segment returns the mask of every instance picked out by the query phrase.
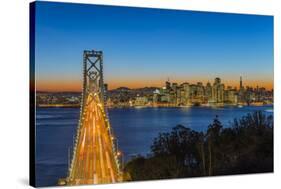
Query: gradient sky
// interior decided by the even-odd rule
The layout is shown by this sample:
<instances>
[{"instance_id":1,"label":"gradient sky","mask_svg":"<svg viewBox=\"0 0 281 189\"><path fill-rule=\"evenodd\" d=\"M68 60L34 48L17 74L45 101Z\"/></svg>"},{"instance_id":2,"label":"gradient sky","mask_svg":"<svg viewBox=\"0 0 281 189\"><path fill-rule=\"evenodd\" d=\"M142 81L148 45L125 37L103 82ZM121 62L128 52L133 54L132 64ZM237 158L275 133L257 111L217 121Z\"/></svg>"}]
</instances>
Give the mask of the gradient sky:
<instances>
[{"instance_id":1,"label":"gradient sky","mask_svg":"<svg viewBox=\"0 0 281 189\"><path fill-rule=\"evenodd\" d=\"M273 88L273 16L266 16L231 14L169 10L120 7L62 3L37 2L36 9L36 29L35 38L36 86L37 90L58 91L81 91L82 77L82 62L83 50L102 50L104 54L104 78L111 89L122 86L134 88L148 86L162 86L168 77L173 82L186 82L194 83L200 80L204 83L208 81L213 82L215 77L220 77L225 84L236 86L240 83L238 78L242 75L245 85L263 86L269 89Z\"/></svg>"}]
</instances>

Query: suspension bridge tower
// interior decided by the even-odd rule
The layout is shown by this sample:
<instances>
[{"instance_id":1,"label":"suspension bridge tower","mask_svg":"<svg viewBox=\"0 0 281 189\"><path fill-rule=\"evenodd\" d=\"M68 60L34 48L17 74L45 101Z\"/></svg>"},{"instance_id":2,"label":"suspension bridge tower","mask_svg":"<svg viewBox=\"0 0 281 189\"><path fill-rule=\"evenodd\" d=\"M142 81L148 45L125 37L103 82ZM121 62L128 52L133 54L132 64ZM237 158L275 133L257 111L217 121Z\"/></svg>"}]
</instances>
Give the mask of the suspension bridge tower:
<instances>
[{"instance_id":1,"label":"suspension bridge tower","mask_svg":"<svg viewBox=\"0 0 281 189\"><path fill-rule=\"evenodd\" d=\"M93 50L91 51L85 50L83 56L83 84L82 97L80 111L80 116L75 139L71 161L69 165L68 175L66 179L59 179L59 185L69 185L92 184L113 183L122 181L122 174L120 160L121 153L117 151L116 146L115 138L113 135L105 105L104 94L103 67L103 55L102 51L97 51Z\"/></svg>"}]
</instances>

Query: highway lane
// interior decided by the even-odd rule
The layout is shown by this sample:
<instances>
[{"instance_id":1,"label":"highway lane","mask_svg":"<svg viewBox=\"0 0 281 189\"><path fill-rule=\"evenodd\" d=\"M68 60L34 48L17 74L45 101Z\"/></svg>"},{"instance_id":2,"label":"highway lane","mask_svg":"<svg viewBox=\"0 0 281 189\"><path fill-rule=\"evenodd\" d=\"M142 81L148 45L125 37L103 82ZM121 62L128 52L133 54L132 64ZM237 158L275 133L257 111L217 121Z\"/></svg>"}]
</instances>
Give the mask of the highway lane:
<instances>
[{"instance_id":1,"label":"highway lane","mask_svg":"<svg viewBox=\"0 0 281 189\"><path fill-rule=\"evenodd\" d=\"M109 131L108 125L106 119L106 115L104 109L99 100L97 96L89 95L86 101L87 106L85 107L83 115L82 124L80 128L79 133L78 141L76 151L74 154L72 165L69 176L67 179L67 184L70 185L89 184L110 183L114 183L120 181L120 177L116 161L116 153L113 149L112 137Z\"/></svg>"}]
</instances>

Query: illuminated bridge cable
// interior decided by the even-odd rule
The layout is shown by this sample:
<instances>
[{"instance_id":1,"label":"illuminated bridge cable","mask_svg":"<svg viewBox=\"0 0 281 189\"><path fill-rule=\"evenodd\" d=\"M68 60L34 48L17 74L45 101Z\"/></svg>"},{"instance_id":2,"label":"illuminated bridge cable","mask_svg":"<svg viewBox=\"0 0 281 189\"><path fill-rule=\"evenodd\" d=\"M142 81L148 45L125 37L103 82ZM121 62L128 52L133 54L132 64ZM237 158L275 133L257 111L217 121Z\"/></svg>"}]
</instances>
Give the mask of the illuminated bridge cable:
<instances>
[{"instance_id":1,"label":"illuminated bridge cable","mask_svg":"<svg viewBox=\"0 0 281 189\"><path fill-rule=\"evenodd\" d=\"M102 183L113 183L122 181L122 172L120 168L119 158L118 157L121 153L117 152L115 145L113 141L114 139L108 117L108 114L105 105L105 98L103 78L103 55L102 51L84 51L83 58L83 82L81 102L79 122L77 127L75 140L72 155L68 157L72 159L69 163L68 176L66 179L60 179L58 184L62 185L97 184Z\"/></svg>"}]
</instances>

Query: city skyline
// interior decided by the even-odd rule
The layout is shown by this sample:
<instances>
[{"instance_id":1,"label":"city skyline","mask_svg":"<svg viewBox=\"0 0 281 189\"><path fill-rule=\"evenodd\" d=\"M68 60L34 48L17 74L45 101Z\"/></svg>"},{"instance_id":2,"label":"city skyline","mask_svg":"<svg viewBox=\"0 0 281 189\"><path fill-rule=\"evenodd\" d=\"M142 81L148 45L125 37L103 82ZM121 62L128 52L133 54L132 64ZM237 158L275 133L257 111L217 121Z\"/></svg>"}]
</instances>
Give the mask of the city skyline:
<instances>
[{"instance_id":1,"label":"city skyline","mask_svg":"<svg viewBox=\"0 0 281 189\"><path fill-rule=\"evenodd\" d=\"M201 82L205 85L208 80L211 84L214 77L221 77L226 86L239 86L239 76L243 77L245 85L264 87L270 91L273 87L273 16L232 14L188 11L132 8L76 4L50 3L38 2L36 6L38 11L36 22L36 31L35 35L36 41L35 47L36 55L35 59L36 65L36 90L41 91L82 91L82 60L81 53L86 49L95 49L104 51L104 78L110 89L121 87L137 88L146 87L162 87L165 80L169 77L171 81L179 83L188 82L192 83ZM109 10L112 14L106 14Z\"/></svg>"},{"instance_id":2,"label":"city skyline","mask_svg":"<svg viewBox=\"0 0 281 189\"><path fill-rule=\"evenodd\" d=\"M130 87L127 85L118 85L117 87L113 87L109 85L111 84L106 83L108 87L109 90L112 90L120 88L125 87L132 89L137 89L141 88L150 87L161 88L165 86L165 82L176 83L180 85L186 83L190 84L191 85L195 85L199 83L202 83L205 87L209 82L212 86L216 78L220 78L225 86L225 88L230 87L239 89L240 85L240 77L243 78L242 76L241 76L237 78L237 81L232 81L233 85L232 86L229 82L225 82L225 80L224 79L220 77L216 77L209 80L203 81L197 80L183 80L181 81L177 80L173 80L168 77L166 80L163 80L159 81L159 84L153 84L155 85L150 84L146 85L142 84L140 84L140 87ZM264 88L269 91L274 89L273 84L274 83L269 83L272 84L272 87L270 88L267 86L262 85L258 83L252 82L252 83L244 79L243 80L243 87L258 88L256 87L263 88ZM77 90L71 90L73 89L67 90L59 90L61 89L55 90L38 90L37 88L37 91L52 92L80 92L82 89L82 84L78 83L77 84Z\"/></svg>"},{"instance_id":3,"label":"city skyline","mask_svg":"<svg viewBox=\"0 0 281 189\"><path fill-rule=\"evenodd\" d=\"M188 82L178 83L168 80L161 87L155 88L151 87L147 88L130 89L126 88L119 88L115 90L108 90L108 85L104 83L104 90L107 107L134 107L132 106L161 107L196 106L235 106L252 105L259 106L267 104L273 104L273 90L266 90L264 87L260 86L253 87L245 85L242 77L240 77L239 86L226 86L224 82L217 76L212 82L208 82L204 84L201 82L192 83ZM80 104L78 93L74 94L63 93L38 93L37 99L40 107L50 107L67 106L74 107Z\"/></svg>"}]
</instances>

